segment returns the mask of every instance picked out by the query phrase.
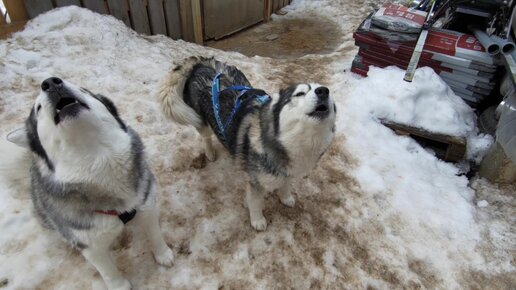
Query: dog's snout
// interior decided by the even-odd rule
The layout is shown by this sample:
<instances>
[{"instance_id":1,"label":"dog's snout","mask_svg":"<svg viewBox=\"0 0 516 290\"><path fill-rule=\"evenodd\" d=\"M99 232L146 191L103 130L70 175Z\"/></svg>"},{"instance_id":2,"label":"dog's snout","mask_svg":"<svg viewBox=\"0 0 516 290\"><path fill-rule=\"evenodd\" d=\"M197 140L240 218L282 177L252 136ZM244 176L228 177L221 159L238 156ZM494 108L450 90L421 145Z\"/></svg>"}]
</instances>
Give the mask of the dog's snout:
<instances>
[{"instance_id":1,"label":"dog's snout","mask_svg":"<svg viewBox=\"0 0 516 290\"><path fill-rule=\"evenodd\" d=\"M326 87L325 87L322 86L315 89L315 94L316 94L318 98L323 99L327 99L329 95L329 89Z\"/></svg>"},{"instance_id":2,"label":"dog's snout","mask_svg":"<svg viewBox=\"0 0 516 290\"><path fill-rule=\"evenodd\" d=\"M63 83L64 82L60 79L56 77L52 77L43 81L41 85L41 89L45 92L46 92L52 89L57 89L62 87Z\"/></svg>"}]
</instances>

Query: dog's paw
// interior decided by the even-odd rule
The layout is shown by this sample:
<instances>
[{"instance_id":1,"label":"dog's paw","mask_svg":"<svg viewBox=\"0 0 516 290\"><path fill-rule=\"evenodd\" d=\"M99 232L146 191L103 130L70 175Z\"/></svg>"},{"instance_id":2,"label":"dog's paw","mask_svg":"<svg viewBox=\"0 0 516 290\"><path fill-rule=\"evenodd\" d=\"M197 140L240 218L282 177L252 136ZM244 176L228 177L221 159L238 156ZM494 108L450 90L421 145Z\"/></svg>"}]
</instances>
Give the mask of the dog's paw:
<instances>
[{"instance_id":1,"label":"dog's paw","mask_svg":"<svg viewBox=\"0 0 516 290\"><path fill-rule=\"evenodd\" d=\"M282 198L280 198L281 203L287 207L291 208L294 207L295 203L295 199L294 196L290 195L289 196Z\"/></svg>"},{"instance_id":2,"label":"dog's paw","mask_svg":"<svg viewBox=\"0 0 516 290\"><path fill-rule=\"evenodd\" d=\"M251 224L254 229L258 231L263 231L265 230L267 226L267 222L264 216L263 215L257 218L251 218Z\"/></svg>"},{"instance_id":3,"label":"dog's paw","mask_svg":"<svg viewBox=\"0 0 516 290\"><path fill-rule=\"evenodd\" d=\"M111 279L107 281L105 281L107 286L108 290L131 290L132 288L131 283L126 279Z\"/></svg>"},{"instance_id":4,"label":"dog's paw","mask_svg":"<svg viewBox=\"0 0 516 290\"><path fill-rule=\"evenodd\" d=\"M161 265L166 267L170 267L173 265L174 259L174 254L173 252L168 246L166 250L159 253L154 254L154 257L157 263Z\"/></svg>"}]
</instances>

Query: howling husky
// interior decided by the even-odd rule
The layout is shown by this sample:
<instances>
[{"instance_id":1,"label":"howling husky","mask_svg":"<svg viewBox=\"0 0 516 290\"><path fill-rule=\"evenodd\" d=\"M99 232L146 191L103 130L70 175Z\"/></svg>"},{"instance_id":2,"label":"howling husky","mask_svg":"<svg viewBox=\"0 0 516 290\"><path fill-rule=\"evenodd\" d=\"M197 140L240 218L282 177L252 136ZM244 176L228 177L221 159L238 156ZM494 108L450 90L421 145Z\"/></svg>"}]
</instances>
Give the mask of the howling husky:
<instances>
[{"instance_id":1,"label":"howling husky","mask_svg":"<svg viewBox=\"0 0 516 290\"><path fill-rule=\"evenodd\" d=\"M159 98L164 114L177 123L194 126L203 137L207 158L211 161L216 159L216 153L212 145L211 136L213 132L228 151L242 161L243 167L249 176L249 188L246 195L251 224L257 230L266 230L267 222L263 214L264 198L266 193L276 190L281 202L286 206L293 207L295 202L290 187L292 180L309 174L333 140L335 129L336 107L328 89L321 85L310 83L297 84L281 90L278 97L273 99L262 90L253 88L243 73L235 67L219 62L212 58L192 57L184 60L172 70L162 83Z\"/></svg>"},{"instance_id":2,"label":"howling husky","mask_svg":"<svg viewBox=\"0 0 516 290\"><path fill-rule=\"evenodd\" d=\"M94 265L103 278L109 289L131 289L131 284L119 271L110 256L109 249L111 244L121 232L125 223L134 218L131 223L139 227L149 241L155 259L160 265L171 266L174 258L173 252L164 241L159 228L159 213L157 185L155 179L146 162L143 145L137 133L127 126L120 118L114 105L108 98L77 87L56 77L44 80L41 86L41 92L37 98L24 127L10 133L7 137L9 141L29 149L32 154L30 170L31 192L35 213L45 227L56 231L75 248L80 250L86 259Z\"/></svg>"}]
</instances>

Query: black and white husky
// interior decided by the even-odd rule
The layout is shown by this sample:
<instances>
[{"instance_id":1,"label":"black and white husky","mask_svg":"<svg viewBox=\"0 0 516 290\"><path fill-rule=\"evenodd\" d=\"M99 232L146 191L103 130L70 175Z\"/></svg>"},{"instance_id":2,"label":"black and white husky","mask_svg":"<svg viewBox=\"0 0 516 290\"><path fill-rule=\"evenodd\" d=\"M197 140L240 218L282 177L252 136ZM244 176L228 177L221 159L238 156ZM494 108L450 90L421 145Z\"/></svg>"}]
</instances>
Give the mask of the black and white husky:
<instances>
[{"instance_id":1,"label":"black and white husky","mask_svg":"<svg viewBox=\"0 0 516 290\"><path fill-rule=\"evenodd\" d=\"M212 161L216 159L216 153L212 145L211 136L213 131L228 152L239 158L249 176L249 188L246 195L251 224L257 230L266 230L267 222L263 214L264 198L266 193L276 190L281 202L286 206L293 208L295 201L290 188L292 179L309 174L332 141L335 129L336 107L327 87L316 84L297 84L281 90L278 98L271 98L263 90L253 89L244 74L234 66L227 65L211 58L192 57L185 60L171 71L162 84L159 97L164 114L178 123L194 126L203 137L207 158ZM218 95L219 101L214 102L212 94Z\"/></svg>"},{"instance_id":2,"label":"black and white husky","mask_svg":"<svg viewBox=\"0 0 516 290\"><path fill-rule=\"evenodd\" d=\"M173 252L164 241L159 228L159 219L158 195L156 181L145 160L143 145L138 135L121 120L113 103L107 98L53 77L45 80L41 86L42 91L37 98L24 127L10 133L7 137L9 141L29 149L32 153L30 174L31 184L31 194L36 215L45 227L55 230L74 247L80 250L86 259L94 265L103 278L109 289L131 289L131 284L123 276L111 259L109 251L110 246L123 229L124 223L133 218L133 222L148 239L155 259L160 265L171 266L174 258Z\"/></svg>"}]
</instances>

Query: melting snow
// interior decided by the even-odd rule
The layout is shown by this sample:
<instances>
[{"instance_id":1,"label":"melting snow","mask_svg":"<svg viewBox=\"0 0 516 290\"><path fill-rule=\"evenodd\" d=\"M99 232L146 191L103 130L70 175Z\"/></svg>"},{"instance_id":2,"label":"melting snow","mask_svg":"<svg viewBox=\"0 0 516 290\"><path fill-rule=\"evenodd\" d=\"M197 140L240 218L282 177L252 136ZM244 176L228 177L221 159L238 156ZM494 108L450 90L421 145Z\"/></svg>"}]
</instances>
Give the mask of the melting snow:
<instances>
[{"instance_id":1,"label":"melting snow","mask_svg":"<svg viewBox=\"0 0 516 290\"><path fill-rule=\"evenodd\" d=\"M473 112L429 69L418 70L414 84L402 82L403 72L394 68L372 69L370 78L362 79L348 72L355 50L351 36L352 30L370 10L371 1L298 1L288 7L289 14L274 19L309 16L334 19L342 30L341 45L330 55L309 55L295 61L279 60L224 52L160 36L141 36L128 29L119 20L74 7L51 11L31 21L23 31L0 43L0 135L19 126L27 116L42 79L58 76L113 99L125 121L140 133L147 148L148 157L161 185L161 224L165 237L177 254L176 264L170 269L157 267L142 241L133 239L135 229L130 226L113 251L116 262L137 289L272 289L417 288L481 288L508 289L516 285L513 255L515 247L514 195L511 188L499 188L479 179L470 184L455 165L441 161L410 138L398 136L377 121L384 117L443 133L462 135L477 141L468 154L473 160L491 143L490 137L478 136ZM328 85L337 102L338 119L336 140L313 173L292 186L298 201L294 209L282 207L274 194L267 197L265 214L270 224L266 232L256 232L250 227L244 203L245 184L239 178L228 178L230 174L240 175L227 153L221 153L217 161L199 170L192 163L202 150L200 138L194 129L176 125L162 118L155 97L159 83L173 61L198 54L213 55L242 69L254 85L275 94L287 80L316 81ZM93 267L61 241L56 234L42 229L31 215L31 201L27 190L3 181L0 185L0 281L7 279L6 289L103 289L104 285ZM0 169L5 169L15 150L2 150Z\"/></svg>"}]
</instances>

